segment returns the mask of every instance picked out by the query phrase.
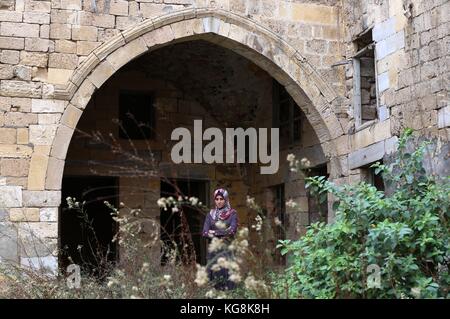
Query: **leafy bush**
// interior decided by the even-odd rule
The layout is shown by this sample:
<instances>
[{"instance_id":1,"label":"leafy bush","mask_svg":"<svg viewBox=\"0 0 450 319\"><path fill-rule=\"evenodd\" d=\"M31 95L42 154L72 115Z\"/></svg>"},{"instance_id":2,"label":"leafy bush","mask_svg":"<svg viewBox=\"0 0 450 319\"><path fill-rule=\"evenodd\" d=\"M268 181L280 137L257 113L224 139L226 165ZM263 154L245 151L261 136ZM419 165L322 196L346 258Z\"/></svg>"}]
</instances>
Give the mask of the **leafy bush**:
<instances>
[{"instance_id":1,"label":"leafy bush","mask_svg":"<svg viewBox=\"0 0 450 319\"><path fill-rule=\"evenodd\" d=\"M337 217L332 224L316 223L311 225L305 236L296 241L285 240L280 243L281 253L290 255L292 263L283 276L277 280L279 291L283 291L288 287L289 297L322 298L448 298L450 281L449 268L450 249L449 244L449 226L450 186L448 177L439 180L425 172L422 161L426 143L421 144L414 152L408 152L406 145L413 131L407 130L399 140L398 153L395 162L388 166L375 164L377 174L381 173L388 189L392 190L388 196L365 182L354 185L339 186L320 177L307 178L307 186L323 200L330 192L336 200L333 206Z\"/></svg>"}]
</instances>

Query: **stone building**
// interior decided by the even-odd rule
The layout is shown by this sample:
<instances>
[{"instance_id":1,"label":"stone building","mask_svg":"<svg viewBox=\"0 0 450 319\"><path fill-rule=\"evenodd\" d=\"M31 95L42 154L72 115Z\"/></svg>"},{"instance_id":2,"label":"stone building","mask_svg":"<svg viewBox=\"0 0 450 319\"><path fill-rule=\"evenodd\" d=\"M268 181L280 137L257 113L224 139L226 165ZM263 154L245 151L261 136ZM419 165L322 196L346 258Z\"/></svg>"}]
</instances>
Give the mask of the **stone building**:
<instances>
[{"instance_id":1,"label":"stone building","mask_svg":"<svg viewBox=\"0 0 450 319\"><path fill-rule=\"evenodd\" d=\"M64 215L65 197L87 198L93 211L102 211L97 202L106 199L116 205L124 202L123 213L138 207L144 216L169 223L177 223L157 207L156 200L162 196L176 194L174 184L185 194L198 197L210 206L210 194L216 185L228 188L242 225L251 224L255 214L246 207L246 195L252 196L266 208L266 213L283 221L286 231L283 235L292 238L302 233L307 225L320 218L332 221L334 213L326 208L319 209L306 190L303 178L289 171L286 156L291 153L310 160L313 174L323 175L338 183L356 182L364 179L380 185L369 164L394 156L397 138L404 128L412 127L418 136L433 139L435 154L428 159L438 174L448 175L448 143L450 122L449 89L450 1L446 0L125 0L0 0L0 259L25 265L48 266L55 271L63 259L58 248L77 244L77 220ZM258 163L217 164L195 163L174 165L170 157L172 130L177 127L191 128L199 118L205 127L280 128L280 166L276 174L260 175ZM99 221L102 234L109 240L115 224L107 218ZM198 233L203 217L193 214L189 224ZM289 199L296 201L300 212L292 212L282 204ZM204 258L204 242L195 239L198 258Z\"/></svg>"}]
</instances>

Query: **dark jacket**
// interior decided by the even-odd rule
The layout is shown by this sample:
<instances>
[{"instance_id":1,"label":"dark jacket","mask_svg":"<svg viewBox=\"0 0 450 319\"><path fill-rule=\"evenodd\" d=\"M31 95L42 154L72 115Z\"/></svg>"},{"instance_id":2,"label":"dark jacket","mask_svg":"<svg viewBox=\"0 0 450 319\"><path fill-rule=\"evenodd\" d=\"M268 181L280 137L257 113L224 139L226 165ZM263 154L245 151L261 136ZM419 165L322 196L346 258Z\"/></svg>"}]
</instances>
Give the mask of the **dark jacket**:
<instances>
[{"instance_id":1,"label":"dark jacket","mask_svg":"<svg viewBox=\"0 0 450 319\"><path fill-rule=\"evenodd\" d=\"M218 220L214 220L210 213L207 214L204 224L202 236L210 238L207 231L212 230L216 231L214 237L233 237L237 231L238 221L237 213L233 208L231 214L226 220L220 220L227 225L224 229L220 229L215 225Z\"/></svg>"}]
</instances>

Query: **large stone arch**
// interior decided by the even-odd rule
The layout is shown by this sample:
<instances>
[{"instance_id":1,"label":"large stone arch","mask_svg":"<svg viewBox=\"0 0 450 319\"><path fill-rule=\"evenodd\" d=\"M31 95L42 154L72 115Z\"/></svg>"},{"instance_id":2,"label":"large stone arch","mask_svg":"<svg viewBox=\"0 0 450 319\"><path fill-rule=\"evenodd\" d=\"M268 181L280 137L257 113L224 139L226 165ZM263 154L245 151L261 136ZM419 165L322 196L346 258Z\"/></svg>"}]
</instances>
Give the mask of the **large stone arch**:
<instances>
[{"instance_id":1,"label":"large stone arch","mask_svg":"<svg viewBox=\"0 0 450 319\"><path fill-rule=\"evenodd\" d=\"M336 156L337 152L333 141L343 134L343 130L332 108L332 104L337 98L336 93L321 77L310 63L295 49L280 37L271 31L248 18L220 9L205 9L195 8L175 12L144 21L131 28L120 33L106 42L91 53L75 71L66 85L55 89L53 98L68 101L52 144L46 174L46 190L60 190L67 151L75 128L85 108L94 92L118 70L127 63L145 53L173 43L198 39L203 39L228 48L249 59L266 71L284 86L306 115L320 141L325 154L331 163L331 178L341 174L341 166Z\"/></svg>"}]
</instances>

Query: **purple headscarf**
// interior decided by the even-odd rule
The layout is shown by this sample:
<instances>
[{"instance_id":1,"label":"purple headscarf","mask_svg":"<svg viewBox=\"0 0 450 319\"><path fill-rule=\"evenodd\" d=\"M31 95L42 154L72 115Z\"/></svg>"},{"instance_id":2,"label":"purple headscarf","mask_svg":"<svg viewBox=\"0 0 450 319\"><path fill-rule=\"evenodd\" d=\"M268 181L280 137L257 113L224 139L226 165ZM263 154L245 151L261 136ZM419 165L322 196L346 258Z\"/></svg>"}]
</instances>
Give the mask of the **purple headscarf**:
<instances>
[{"instance_id":1,"label":"purple headscarf","mask_svg":"<svg viewBox=\"0 0 450 319\"><path fill-rule=\"evenodd\" d=\"M222 188L220 188L214 191L214 200L217 196L221 196L225 199L225 203L224 207L220 208L216 207L210 211L210 213L213 219L216 220L221 219L219 220L224 220L228 219L233 211L230 204L229 199L228 191Z\"/></svg>"}]
</instances>

